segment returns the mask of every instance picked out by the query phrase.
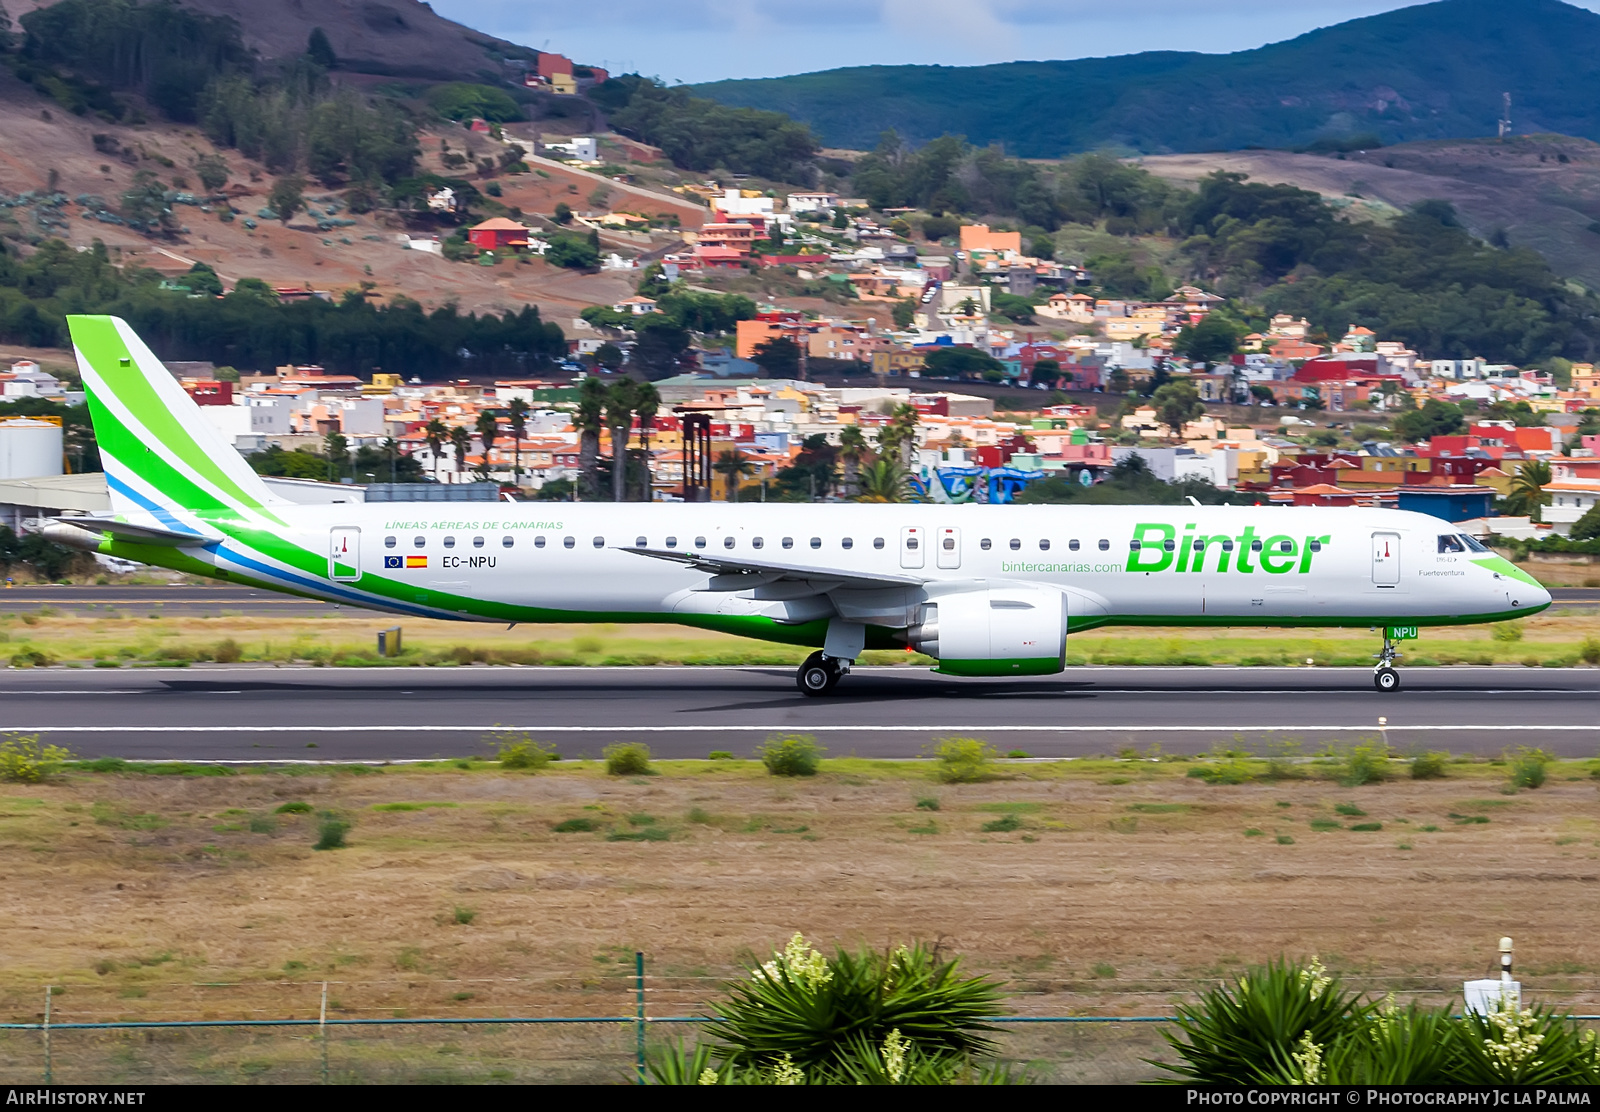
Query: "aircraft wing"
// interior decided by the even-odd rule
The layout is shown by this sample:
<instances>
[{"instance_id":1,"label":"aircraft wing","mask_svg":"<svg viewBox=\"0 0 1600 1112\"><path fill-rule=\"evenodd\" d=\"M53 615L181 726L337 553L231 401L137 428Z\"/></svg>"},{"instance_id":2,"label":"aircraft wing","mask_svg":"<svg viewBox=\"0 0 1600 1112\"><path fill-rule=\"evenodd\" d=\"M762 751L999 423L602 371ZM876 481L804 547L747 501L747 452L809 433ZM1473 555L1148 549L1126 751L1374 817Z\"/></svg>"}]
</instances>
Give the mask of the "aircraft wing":
<instances>
[{"instance_id":1,"label":"aircraft wing","mask_svg":"<svg viewBox=\"0 0 1600 1112\"><path fill-rule=\"evenodd\" d=\"M139 525L108 518L85 516L59 517L52 519L55 525L63 525L93 533L99 532L108 533L118 539L137 543L159 545L171 547L200 547L214 542L217 538L191 533L185 533L153 526Z\"/></svg>"},{"instance_id":2,"label":"aircraft wing","mask_svg":"<svg viewBox=\"0 0 1600 1112\"><path fill-rule=\"evenodd\" d=\"M706 589L714 591L739 591L784 581L809 584L822 590L838 588L863 589L922 586L928 580L916 575L885 573L852 573L830 568L775 563L734 556L720 556L710 552L668 550L621 545L623 551L680 564L711 574L715 577Z\"/></svg>"}]
</instances>

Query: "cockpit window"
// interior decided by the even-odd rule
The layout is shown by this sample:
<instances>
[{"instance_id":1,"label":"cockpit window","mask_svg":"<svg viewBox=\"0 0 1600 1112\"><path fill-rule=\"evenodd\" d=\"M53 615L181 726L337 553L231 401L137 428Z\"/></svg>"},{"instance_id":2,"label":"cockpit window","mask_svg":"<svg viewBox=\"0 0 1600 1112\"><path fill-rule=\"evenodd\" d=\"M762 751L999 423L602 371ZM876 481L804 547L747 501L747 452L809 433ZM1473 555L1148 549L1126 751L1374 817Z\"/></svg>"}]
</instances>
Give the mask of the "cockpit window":
<instances>
[{"instance_id":1,"label":"cockpit window","mask_svg":"<svg viewBox=\"0 0 1600 1112\"><path fill-rule=\"evenodd\" d=\"M1446 534L1438 536L1437 549L1439 554L1452 553L1462 553L1466 550L1461 537L1457 535Z\"/></svg>"},{"instance_id":2,"label":"cockpit window","mask_svg":"<svg viewBox=\"0 0 1600 1112\"><path fill-rule=\"evenodd\" d=\"M1490 549L1475 538L1469 535L1461 534L1459 538L1471 552L1490 553Z\"/></svg>"}]
</instances>

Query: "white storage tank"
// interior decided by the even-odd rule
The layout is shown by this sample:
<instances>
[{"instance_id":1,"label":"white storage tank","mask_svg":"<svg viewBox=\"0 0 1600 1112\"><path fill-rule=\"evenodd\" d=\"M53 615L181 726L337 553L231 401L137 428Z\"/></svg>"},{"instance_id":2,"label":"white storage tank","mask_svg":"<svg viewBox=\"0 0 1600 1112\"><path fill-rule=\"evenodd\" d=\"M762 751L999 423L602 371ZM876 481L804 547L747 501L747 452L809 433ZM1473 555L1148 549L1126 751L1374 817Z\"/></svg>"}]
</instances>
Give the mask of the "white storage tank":
<instances>
[{"instance_id":1,"label":"white storage tank","mask_svg":"<svg viewBox=\"0 0 1600 1112\"><path fill-rule=\"evenodd\" d=\"M19 417L0 419L0 480L33 478L63 474L63 430L61 425L52 421Z\"/></svg>"}]
</instances>

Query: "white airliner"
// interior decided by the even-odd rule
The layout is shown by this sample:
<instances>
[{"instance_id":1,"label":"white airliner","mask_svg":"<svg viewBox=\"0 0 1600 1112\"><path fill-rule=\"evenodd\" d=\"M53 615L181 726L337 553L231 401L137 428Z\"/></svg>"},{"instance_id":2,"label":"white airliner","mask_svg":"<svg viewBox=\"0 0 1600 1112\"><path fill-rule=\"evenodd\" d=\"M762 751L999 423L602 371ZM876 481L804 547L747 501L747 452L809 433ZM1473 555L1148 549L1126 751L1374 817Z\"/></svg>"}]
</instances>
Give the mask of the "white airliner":
<instances>
[{"instance_id":1,"label":"white airliner","mask_svg":"<svg viewBox=\"0 0 1600 1112\"><path fill-rule=\"evenodd\" d=\"M273 496L124 321L103 315L68 317L112 500L110 516L57 519L46 535L84 549L234 582L405 615L479 622L667 622L816 648L796 674L805 695L829 693L864 649L912 649L937 659L939 672L962 676L1038 676L1062 671L1070 634L1101 626L1382 627L1374 684L1382 692L1399 688L1394 642L1425 626L1501 621L1541 612L1551 597L1534 579L1443 520L1412 512L1343 508L1100 506L460 503L297 505Z\"/></svg>"}]
</instances>

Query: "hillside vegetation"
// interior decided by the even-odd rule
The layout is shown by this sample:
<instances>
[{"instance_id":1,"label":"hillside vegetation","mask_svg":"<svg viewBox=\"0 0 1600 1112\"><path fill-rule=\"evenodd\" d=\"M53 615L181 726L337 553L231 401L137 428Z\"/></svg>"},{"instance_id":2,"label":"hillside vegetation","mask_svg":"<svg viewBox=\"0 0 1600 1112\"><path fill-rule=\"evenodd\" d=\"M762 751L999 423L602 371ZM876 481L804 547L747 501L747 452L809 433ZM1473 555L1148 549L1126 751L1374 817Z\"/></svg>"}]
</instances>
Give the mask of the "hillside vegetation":
<instances>
[{"instance_id":1,"label":"hillside vegetation","mask_svg":"<svg viewBox=\"0 0 1600 1112\"><path fill-rule=\"evenodd\" d=\"M865 149L887 128L918 144L952 133L1026 157L1049 157L1106 147L1141 152L1303 147L1331 137L1371 135L1384 142L1495 134L1503 91L1513 95L1513 117L1520 131L1546 131L1600 139L1600 15L1554 0L1441 0L1324 28L1282 43L1226 55L1150 52L1109 58L1011 63L978 67L882 66L849 68L770 79L727 81L697 86L697 92L726 104L783 112L810 125L827 146Z\"/></svg>"}]
</instances>

